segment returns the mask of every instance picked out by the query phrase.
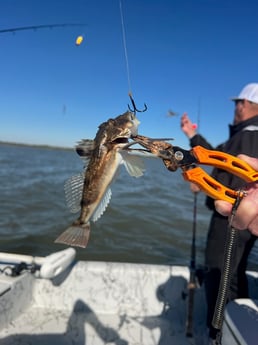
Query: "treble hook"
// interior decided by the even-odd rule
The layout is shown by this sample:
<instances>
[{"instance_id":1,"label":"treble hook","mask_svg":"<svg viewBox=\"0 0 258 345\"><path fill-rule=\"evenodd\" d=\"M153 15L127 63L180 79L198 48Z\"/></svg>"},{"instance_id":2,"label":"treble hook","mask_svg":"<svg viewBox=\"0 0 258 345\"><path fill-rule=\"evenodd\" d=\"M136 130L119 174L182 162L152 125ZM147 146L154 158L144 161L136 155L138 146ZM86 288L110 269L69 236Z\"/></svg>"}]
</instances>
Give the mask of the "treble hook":
<instances>
[{"instance_id":1,"label":"treble hook","mask_svg":"<svg viewBox=\"0 0 258 345\"><path fill-rule=\"evenodd\" d=\"M137 107L136 106L133 98L131 92L128 93L130 94L128 94L130 98L133 108L133 111L129 105L128 103L128 109L132 112L136 113L137 112L145 112L147 110L147 106L144 102L144 109L142 110L137 109Z\"/></svg>"}]
</instances>

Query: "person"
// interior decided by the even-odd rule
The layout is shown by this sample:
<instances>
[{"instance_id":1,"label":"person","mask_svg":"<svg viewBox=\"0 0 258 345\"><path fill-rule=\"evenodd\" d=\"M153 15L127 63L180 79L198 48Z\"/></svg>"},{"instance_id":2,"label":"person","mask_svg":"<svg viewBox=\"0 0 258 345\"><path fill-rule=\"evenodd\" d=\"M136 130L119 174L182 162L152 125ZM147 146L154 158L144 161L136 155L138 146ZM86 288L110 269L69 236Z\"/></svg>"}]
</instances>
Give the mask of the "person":
<instances>
[{"instance_id":1,"label":"person","mask_svg":"<svg viewBox=\"0 0 258 345\"><path fill-rule=\"evenodd\" d=\"M232 98L235 104L233 124L229 126L229 138L222 144L216 147L216 150L222 151L235 156L239 154L245 154L254 157L258 157L258 83L252 83L245 86L237 97ZM224 250L226 239L228 223L228 217L216 211L213 198L206 197L206 205L212 212L212 214L209 226L205 251L205 263L206 269L204 282L207 302L207 323L210 338L215 339L217 330L212 327L212 321L217 298L224 255ZM232 276L228 300L248 297L248 291L247 278L245 274L248 256L255 242L256 237L246 229L238 233L236 248L233 258ZM198 134L195 127L186 113L181 116L181 129L190 140L190 147L200 145L208 149L213 149L213 147L202 135ZM245 182L238 177L220 169L214 168L211 175L218 181L224 185L233 189L238 189L244 186Z\"/></svg>"},{"instance_id":2,"label":"person","mask_svg":"<svg viewBox=\"0 0 258 345\"><path fill-rule=\"evenodd\" d=\"M256 182L248 183L245 189L246 195L241 201L239 205L233 218L232 224L236 229L240 230L247 229L254 235L258 236L258 178ZM222 200L215 200L215 208L221 215L229 217L231 216L232 208L232 204ZM258 171L258 159L245 155L241 154L237 156L246 162L254 169Z\"/></svg>"}]
</instances>

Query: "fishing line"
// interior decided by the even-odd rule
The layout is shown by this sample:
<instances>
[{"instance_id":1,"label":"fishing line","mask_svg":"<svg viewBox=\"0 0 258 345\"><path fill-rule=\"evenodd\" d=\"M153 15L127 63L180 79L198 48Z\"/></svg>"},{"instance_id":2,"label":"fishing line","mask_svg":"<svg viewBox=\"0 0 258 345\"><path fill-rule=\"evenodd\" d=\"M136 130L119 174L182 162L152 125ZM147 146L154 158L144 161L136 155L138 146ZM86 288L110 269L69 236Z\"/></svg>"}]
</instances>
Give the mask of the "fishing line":
<instances>
[{"instance_id":1,"label":"fishing line","mask_svg":"<svg viewBox=\"0 0 258 345\"><path fill-rule=\"evenodd\" d=\"M147 110L147 106L144 102L144 107L141 111L137 108L132 95L131 86L131 80L130 75L129 62L127 50L127 46L125 29L124 18L122 4L122 0L119 0L120 9L120 13L122 30L123 44L125 59L126 64L126 68L128 87L129 91L128 92L129 97L131 101L132 107L132 109L128 104L128 109L132 112L136 113L137 112L143 112Z\"/></svg>"},{"instance_id":2,"label":"fishing line","mask_svg":"<svg viewBox=\"0 0 258 345\"><path fill-rule=\"evenodd\" d=\"M129 93L129 95L132 94L131 89L130 70L129 69L129 62L127 50L126 36L125 31L124 18L123 13L122 2L123 1L119 0L120 10L121 23L122 29L123 45L125 58L126 66L127 78Z\"/></svg>"},{"instance_id":3,"label":"fishing line","mask_svg":"<svg viewBox=\"0 0 258 345\"><path fill-rule=\"evenodd\" d=\"M201 130L200 129L200 119L201 105L201 98L199 97L198 101L198 105L197 120L197 131Z\"/></svg>"}]
</instances>

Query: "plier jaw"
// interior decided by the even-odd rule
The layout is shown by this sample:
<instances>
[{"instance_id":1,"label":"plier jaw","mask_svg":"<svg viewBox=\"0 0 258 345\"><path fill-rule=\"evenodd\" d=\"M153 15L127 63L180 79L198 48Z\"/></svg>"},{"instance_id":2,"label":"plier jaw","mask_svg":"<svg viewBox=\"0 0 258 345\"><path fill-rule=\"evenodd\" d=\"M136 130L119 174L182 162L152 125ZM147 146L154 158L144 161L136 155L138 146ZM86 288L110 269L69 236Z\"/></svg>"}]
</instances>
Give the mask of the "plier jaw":
<instances>
[{"instance_id":1,"label":"plier jaw","mask_svg":"<svg viewBox=\"0 0 258 345\"><path fill-rule=\"evenodd\" d=\"M179 147L170 144L160 139L153 139L139 135L138 135L133 139L137 142L151 153L162 159L168 170L175 171L179 168L182 168L184 180L197 184L201 190L214 199L219 199L227 201L234 204L237 199L244 196L244 192L233 190L225 186L216 180L201 168L197 165L205 165L219 168L239 177L247 182L253 182L258 180L258 172L253 169L246 163L240 159L229 154L223 152L212 150L208 150L201 146L196 146L189 150L185 150Z\"/></svg>"},{"instance_id":2,"label":"plier jaw","mask_svg":"<svg viewBox=\"0 0 258 345\"><path fill-rule=\"evenodd\" d=\"M192 150L188 150L182 149L183 148L177 146L173 146L173 155L171 155L171 160L173 160L177 166L178 167L179 167L184 171L195 167L198 162Z\"/></svg>"}]
</instances>

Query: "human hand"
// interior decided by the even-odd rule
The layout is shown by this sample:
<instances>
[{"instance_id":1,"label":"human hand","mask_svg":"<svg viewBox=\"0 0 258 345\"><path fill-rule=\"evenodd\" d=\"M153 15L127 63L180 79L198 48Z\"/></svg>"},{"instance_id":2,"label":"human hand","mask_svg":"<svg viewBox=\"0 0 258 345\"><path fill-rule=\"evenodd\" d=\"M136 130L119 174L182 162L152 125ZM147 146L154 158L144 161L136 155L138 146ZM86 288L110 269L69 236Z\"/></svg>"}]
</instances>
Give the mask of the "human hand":
<instances>
[{"instance_id":1,"label":"human hand","mask_svg":"<svg viewBox=\"0 0 258 345\"><path fill-rule=\"evenodd\" d=\"M192 122L188 116L187 113L184 113L181 118L181 126L182 130L186 135L189 139L193 137L197 132L196 131L197 126L194 124Z\"/></svg>"},{"instance_id":2,"label":"human hand","mask_svg":"<svg viewBox=\"0 0 258 345\"><path fill-rule=\"evenodd\" d=\"M190 188L191 192L196 193L198 193L200 190L199 186L197 184L190 182Z\"/></svg>"},{"instance_id":3,"label":"human hand","mask_svg":"<svg viewBox=\"0 0 258 345\"><path fill-rule=\"evenodd\" d=\"M258 182L253 182L248 184L245 190L247 194L241 201L237 209L235 216L234 216L232 224L235 228L240 230L245 229L249 229L252 234L258 236ZM219 200L215 200L215 206L216 210L221 214L225 216L230 216L232 211L232 205L225 201ZM238 156L238 157L248 163L253 169L258 170L258 159L247 156L242 154Z\"/></svg>"}]
</instances>

